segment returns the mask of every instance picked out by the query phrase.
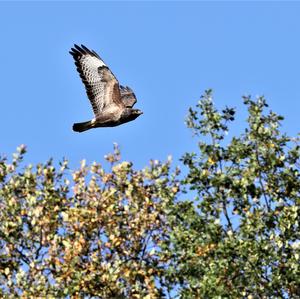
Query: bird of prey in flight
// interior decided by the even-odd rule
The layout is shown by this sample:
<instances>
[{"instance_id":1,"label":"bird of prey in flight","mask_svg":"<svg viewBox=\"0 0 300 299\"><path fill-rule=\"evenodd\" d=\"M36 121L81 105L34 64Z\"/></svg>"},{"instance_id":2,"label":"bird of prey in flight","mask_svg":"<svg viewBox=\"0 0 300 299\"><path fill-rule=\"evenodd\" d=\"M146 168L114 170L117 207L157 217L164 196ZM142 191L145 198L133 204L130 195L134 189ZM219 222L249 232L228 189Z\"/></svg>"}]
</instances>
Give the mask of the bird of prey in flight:
<instances>
[{"instance_id":1,"label":"bird of prey in flight","mask_svg":"<svg viewBox=\"0 0 300 299\"><path fill-rule=\"evenodd\" d=\"M93 128L102 127L112 127L117 126L135 119L143 113L141 110L132 108L137 101L134 92L128 87L121 86L114 75L96 52L89 49L83 45L79 46L75 44L69 53L73 56L78 71L86 89L87 95L91 103L94 114L94 118L89 121L78 123L74 123L73 130L77 132L82 132Z\"/></svg>"}]
</instances>

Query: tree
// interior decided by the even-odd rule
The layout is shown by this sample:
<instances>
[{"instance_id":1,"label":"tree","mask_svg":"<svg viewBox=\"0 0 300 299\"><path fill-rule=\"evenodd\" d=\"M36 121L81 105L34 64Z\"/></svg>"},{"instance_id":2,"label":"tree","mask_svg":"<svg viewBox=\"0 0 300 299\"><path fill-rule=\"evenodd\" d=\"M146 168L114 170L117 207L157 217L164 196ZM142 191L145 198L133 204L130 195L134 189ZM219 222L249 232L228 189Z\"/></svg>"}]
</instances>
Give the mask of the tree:
<instances>
[{"instance_id":1,"label":"tree","mask_svg":"<svg viewBox=\"0 0 300 299\"><path fill-rule=\"evenodd\" d=\"M47 163L21 169L20 164L25 153L25 147L21 146L10 165L4 157L0 161L0 284L0 297L47 298L62 298L68 296L75 298L159 298L164 290L155 283L163 270L163 261L156 250L168 233L167 220L164 211L179 191L179 185L175 175L170 175L170 159L165 163L151 161L149 166L139 172L135 170L130 162L118 162L120 158L119 150L116 146L114 152L105 158L111 163L111 171L105 171L102 165L95 163L88 167L83 160L80 168L68 175L67 160L61 163L60 168L56 168L51 160Z\"/></svg>"},{"instance_id":2,"label":"tree","mask_svg":"<svg viewBox=\"0 0 300 299\"><path fill-rule=\"evenodd\" d=\"M265 112L267 105L265 99L261 97L254 101L249 97L244 97L244 103L249 109L248 126L240 136L227 141L225 137L229 129L229 123L234 120L235 113L234 109L227 108L220 112L213 105L211 91L207 91L197 106L197 110L190 109L187 124L199 139L199 153L186 153L181 161L188 167L188 174L183 182L189 190L194 190L198 196L193 200L183 201L174 206L174 213L171 224L172 230L171 237L172 249L168 255L172 260L172 266L169 271L169 283L179 284L181 298L300 298L300 268L299 264L300 244L300 231L299 227L300 213L299 146L297 140L280 133L279 129L282 118L273 112Z\"/></svg>"},{"instance_id":3,"label":"tree","mask_svg":"<svg viewBox=\"0 0 300 299\"><path fill-rule=\"evenodd\" d=\"M244 102L249 112L248 125L241 135L228 140L229 124L235 120L235 110L227 107L219 113L213 104L211 91L207 91L195 109L190 109L187 124L199 140L199 153L185 153L182 160L188 171L186 177L180 176L178 168L171 167L171 159L164 162L152 161L143 170L135 170L131 162L121 161L119 149L115 145L114 152L105 157L109 165L105 168L97 162L87 166L84 160L78 170L69 170L67 161L62 161L58 166L51 160L44 164L22 166L26 148L21 145L11 161L0 157L0 296L11 298L21 297L28 298L210 298L300 298L299 263L300 250L299 209L299 141L281 133L279 129L282 117L266 110L267 106L265 99L261 97L255 100L245 96Z\"/></svg>"}]
</instances>

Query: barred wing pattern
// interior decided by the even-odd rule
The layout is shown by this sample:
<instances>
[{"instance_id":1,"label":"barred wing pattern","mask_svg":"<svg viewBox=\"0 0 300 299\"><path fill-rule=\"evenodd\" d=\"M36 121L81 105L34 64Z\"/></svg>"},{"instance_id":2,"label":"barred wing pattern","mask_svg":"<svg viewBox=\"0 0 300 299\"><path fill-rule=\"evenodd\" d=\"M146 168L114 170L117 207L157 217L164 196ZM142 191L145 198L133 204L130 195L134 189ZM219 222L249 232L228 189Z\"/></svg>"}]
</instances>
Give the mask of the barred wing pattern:
<instances>
[{"instance_id":1,"label":"barred wing pattern","mask_svg":"<svg viewBox=\"0 0 300 299\"><path fill-rule=\"evenodd\" d=\"M94 114L96 118L100 116L105 108L106 107L112 104L112 94L108 94L107 88L108 84L118 85L118 81L97 53L87 48L83 45L80 47L74 44L74 48L71 48L70 54L72 55L75 61L75 64L82 80L85 86L87 94L92 106ZM118 99L115 99L117 103Z\"/></svg>"}]
</instances>

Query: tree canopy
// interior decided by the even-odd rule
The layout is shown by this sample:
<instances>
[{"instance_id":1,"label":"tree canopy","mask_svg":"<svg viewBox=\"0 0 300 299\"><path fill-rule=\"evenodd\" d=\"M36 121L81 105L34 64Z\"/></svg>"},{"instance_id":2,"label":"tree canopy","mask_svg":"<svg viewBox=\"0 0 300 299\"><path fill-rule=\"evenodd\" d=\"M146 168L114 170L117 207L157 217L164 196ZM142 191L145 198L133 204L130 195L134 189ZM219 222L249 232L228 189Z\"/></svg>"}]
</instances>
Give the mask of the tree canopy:
<instances>
[{"instance_id":1,"label":"tree canopy","mask_svg":"<svg viewBox=\"0 0 300 299\"><path fill-rule=\"evenodd\" d=\"M230 125L235 121L235 110L227 107L219 112L213 104L212 92L208 89L194 108L190 108L186 124L197 138L198 152L184 154L180 163L185 169L186 175L180 174L179 168L169 158L164 162L153 160L143 169L137 171L131 162L121 160L119 148L115 145L113 153L106 156L106 164L94 163L88 166L83 160L78 169L70 170L66 159L58 164L51 160L43 164L25 165L26 147L21 145L11 159L0 157L0 296L10 298L84 298L278 298L300 298L300 231L299 227L300 203L299 159L300 149L297 139L280 132L282 117L269 110L265 99L261 97L254 100L250 97L244 97L244 103L248 110L248 119L244 130L237 136L229 138Z\"/></svg>"}]
</instances>

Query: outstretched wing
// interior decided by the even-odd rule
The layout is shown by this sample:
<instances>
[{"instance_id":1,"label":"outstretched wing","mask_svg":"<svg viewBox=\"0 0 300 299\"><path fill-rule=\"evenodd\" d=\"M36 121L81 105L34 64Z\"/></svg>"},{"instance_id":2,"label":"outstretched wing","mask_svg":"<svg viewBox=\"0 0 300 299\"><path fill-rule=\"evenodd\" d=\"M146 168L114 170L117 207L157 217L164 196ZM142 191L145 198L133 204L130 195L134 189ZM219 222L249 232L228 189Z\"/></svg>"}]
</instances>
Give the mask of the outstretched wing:
<instances>
[{"instance_id":1,"label":"outstretched wing","mask_svg":"<svg viewBox=\"0 0 300 299\"><path fill-rule=\"evenodd\" d=\"M125 86L120 85L121 100L126 107L131 108L132 108L137 101L136 97L134 93L131 88L127 87L129 86L123 87Z\"/></svg>"},{"instance_id":2,"label":"outstretched wing","mask_svg":"<svg viewBox=\"0 0 300 299\"><path fill-rule=\"evenodd\" d=\"M113 74L100 57L95 51L90 50L83 45L79 46L75 44L69 53L73 56L74 60L83 83L84 83L88 97L91 103L94 113L96 117L100 115L107 106L114 105L120 106L122 103L119 98L119 93L116 87L119 86L118 82ZM108 90L108 86L113 86L113 87Z\"/></svg>"}]
</instances>

